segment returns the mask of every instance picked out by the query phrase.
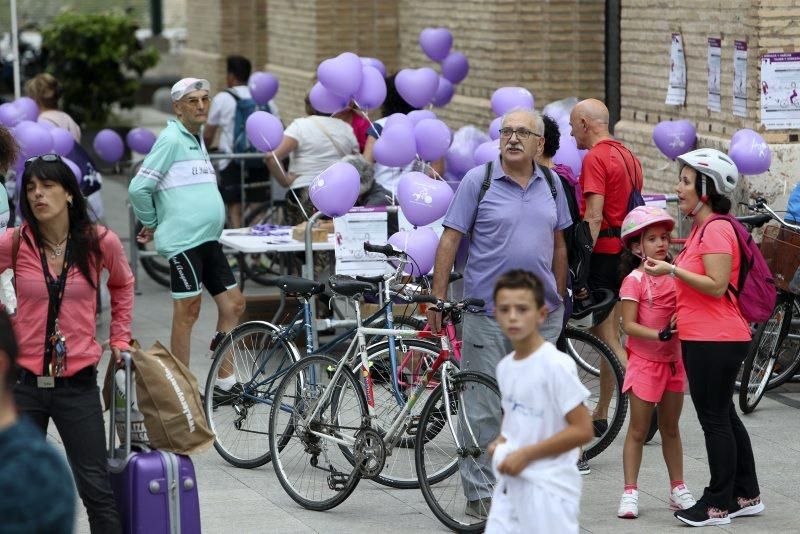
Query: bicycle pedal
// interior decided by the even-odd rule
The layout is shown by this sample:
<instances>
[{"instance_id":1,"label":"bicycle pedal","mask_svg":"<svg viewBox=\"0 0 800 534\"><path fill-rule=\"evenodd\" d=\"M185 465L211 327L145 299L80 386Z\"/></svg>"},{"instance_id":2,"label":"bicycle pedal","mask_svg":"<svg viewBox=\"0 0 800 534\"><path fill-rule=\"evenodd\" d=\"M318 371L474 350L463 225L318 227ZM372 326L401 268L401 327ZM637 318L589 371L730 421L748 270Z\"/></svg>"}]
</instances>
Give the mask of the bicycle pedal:
<instances>
[{"instance_id":1,"label":"bicycle pedal","mask_svg":"<svg viewBox=\"0 0 800 534\"><path fill-rule=\"evenodd\" d=\"M331 473L327 478L328 487L333 491L342 491L346 488L349 478L346 474L342 473Z\"/></svg>"},{"instance_id":2,"label":"bicycle pedal","mask_svg":"<svg viewBox=\"0 0 800 534\"><path fill-rule=\"evenodd\" d=\"M327 378L331 380L335 372L336 368L334 365L330 365L326 367L326 370Z\"/></svg>"},{"instance_id":3,"label":"bicycle pedal","mask_svg":"<svg viewBox=\"0 0 800 534\"><path fill-rule=\"evenodd\" d=\"M406 433L411 436L416 436L419 428L420 420L421 420L420 416L412 416L410 420L407 428Z\"/></svg>"}]
</instances>

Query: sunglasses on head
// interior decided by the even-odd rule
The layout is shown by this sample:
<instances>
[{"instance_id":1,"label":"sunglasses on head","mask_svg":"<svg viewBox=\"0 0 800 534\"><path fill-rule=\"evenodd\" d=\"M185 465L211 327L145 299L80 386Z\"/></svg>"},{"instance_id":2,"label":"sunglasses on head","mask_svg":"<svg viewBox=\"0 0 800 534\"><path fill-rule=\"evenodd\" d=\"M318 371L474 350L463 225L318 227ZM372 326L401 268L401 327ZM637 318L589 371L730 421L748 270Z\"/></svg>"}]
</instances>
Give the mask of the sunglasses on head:
<instances>
[{"instance_id":1,"label":"sunglasses on head","mask_svg":"<svg viewBox=\"0 0 800 534\"><path fill-rule=\"evenodd\" d=\"M45 155L35 156L27 159L24 163L24 167L26 168L33 162L39 160L46 162L54 162L58 161L63 162L63 160L61 156L57 154L43 154Z\"/></svg>"}]
</instances>

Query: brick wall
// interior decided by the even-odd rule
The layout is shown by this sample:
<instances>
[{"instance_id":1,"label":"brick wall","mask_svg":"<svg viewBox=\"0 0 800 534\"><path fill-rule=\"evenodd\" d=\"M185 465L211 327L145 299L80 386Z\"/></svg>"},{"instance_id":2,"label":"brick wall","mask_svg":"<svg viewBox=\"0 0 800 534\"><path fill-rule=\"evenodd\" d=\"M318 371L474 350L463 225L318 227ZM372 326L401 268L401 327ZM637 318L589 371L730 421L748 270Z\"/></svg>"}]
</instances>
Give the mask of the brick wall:
<instances>
[{"instance_id":1,"label":"brick wall","mask_svg":"<svg viewBox=\"0 0 800 534\"><path fill-rule=\"evenodd\" d=\"M652 129L659 121L671 119L688 119L694 123L698 132L700 146L709 146L725 150L732 134L740 128L759 129L759 56L765 52L788 51L800 44L800 27L795 23L800 17L800 0L674 0L668 3L648 0L625 0L622 4L622 114L616 132L643 160L649 191L669 191L674 185L678 166L669 163L652 142ZM666 106L665 101L670 62L670 36L671 32L680 32L683 37L687 71L687 97L685 106ZM734 40L748 40L747 99L747 117L734 117L732 112L733 98L733 54ZM721 112L710 112L707 108L707 41L709 37L722 38L721 75ZM773 152L780 151L780 145L789 141L786 132L764 134L765 139L774 143ZM750 186L765 192L764 185L754 178ZM774 165L773 174L782 172L779 165Z\"/></svg>"}]
</instances>

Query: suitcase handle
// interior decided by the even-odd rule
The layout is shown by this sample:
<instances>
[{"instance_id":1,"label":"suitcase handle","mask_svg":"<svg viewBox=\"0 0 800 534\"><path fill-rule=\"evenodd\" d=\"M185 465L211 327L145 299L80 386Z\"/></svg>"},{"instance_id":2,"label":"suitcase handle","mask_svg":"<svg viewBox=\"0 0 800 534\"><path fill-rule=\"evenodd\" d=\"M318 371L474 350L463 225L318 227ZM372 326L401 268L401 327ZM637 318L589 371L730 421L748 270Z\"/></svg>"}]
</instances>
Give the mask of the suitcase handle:
<instances>
[{"instance_id":1,"label":"suitcase handle","mask_svg":"<svg viewBox=\"0 0 800 534\"><path fill-rule=\"evenodd\" d=\"M123 362L120 366L125 372L125 385L126 389L125 408L125 458L131 455L131 405L130 401L131 389L131 376L132 358L130 352L124 351L121 355ZM108 454L109 460L114 458L116 435L116 408L115 404L117 389L117 384L115 376L112 376L112 404L110 414L109 447ZM116 374L117 363L113 361L109 363L115 367L114 375Z\"/></svg>"}]
</instances>

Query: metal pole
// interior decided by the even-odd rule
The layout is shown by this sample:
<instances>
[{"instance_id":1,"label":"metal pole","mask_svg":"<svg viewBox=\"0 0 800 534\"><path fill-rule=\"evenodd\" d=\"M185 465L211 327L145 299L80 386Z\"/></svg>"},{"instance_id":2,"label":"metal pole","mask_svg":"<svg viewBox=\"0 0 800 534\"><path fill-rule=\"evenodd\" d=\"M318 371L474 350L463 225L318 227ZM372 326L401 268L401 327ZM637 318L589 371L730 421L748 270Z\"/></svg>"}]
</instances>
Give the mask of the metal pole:
<instances>
[{"instance_id":1,"label":"metal pole","mask_svg":"<svg viewBox=\"0 0 800 534\"><path fill-rule=\"evenodd\" d=\"M323 214L320 211L311 216L307 223L305 231L305 263L303 267L303 277L309 280L314 280L314 268L313 247L312 234L313 226ZM313 343L314 350L318 349L318 335L316 325L316 297L312 296L310 300Z\"/></svg>"},{"instance_id":2,"label":"metal pole","mask_svg":"<svg viewBox=\"0 0 800 534\"><path fill-rule=\"evenodd\" d=\"M10 0L11 16L11 30L13 54L13 73L14 91L15 99L20 98L21 94L20 66L19 57L18 23L17 18L17 4L16 0Z\"/></svg>"},{"instance_id":3,"label":"metal pole","mask_svg":"<svg viewBox=\"0 0 800 534\"><path fill-rule=\"evenodd\" d=\"M150 6L151 8L151 27L152 35L157 36L161 34L163 30L163 17L162 0L151 0Z\"/></svg>"}]
</instances>

